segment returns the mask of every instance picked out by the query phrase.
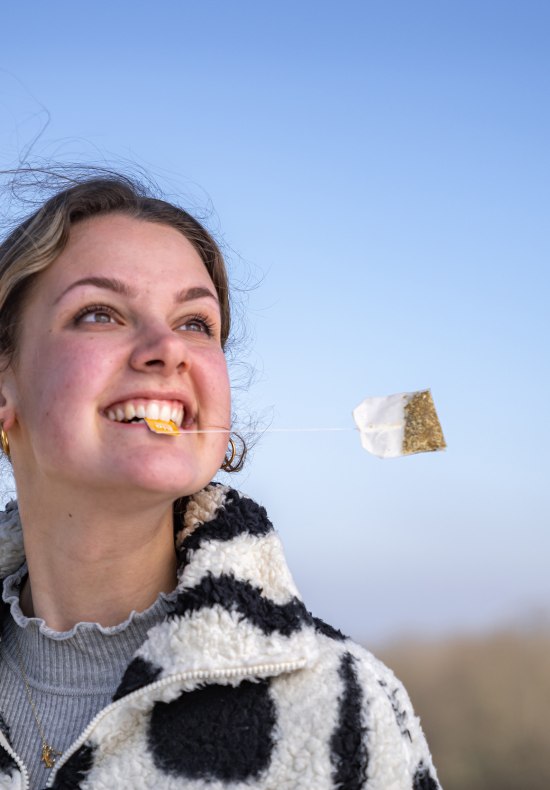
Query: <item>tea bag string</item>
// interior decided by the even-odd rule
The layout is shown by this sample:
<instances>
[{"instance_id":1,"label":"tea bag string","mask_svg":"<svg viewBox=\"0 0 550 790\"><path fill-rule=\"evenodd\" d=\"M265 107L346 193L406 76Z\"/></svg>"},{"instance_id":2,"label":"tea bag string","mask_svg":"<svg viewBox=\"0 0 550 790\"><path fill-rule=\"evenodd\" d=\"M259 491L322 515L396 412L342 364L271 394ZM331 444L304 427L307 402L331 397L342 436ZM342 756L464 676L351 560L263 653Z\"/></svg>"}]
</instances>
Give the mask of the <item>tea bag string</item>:
<instances>
[{"instance_id":1,"label":"tea bag string","mask_svg":"<svg viewBox=\"0 0 550 790\"><path fill-rule=\"evenodd\" d=\"M350 427L346 428L334 427L273 427L262 429L251 430L235 428L216 428L192 429L181 431L178 435L180 436L188 434L213 434L224 433L229 434L232 432L242 430L244 434L248 435L252 434L279 433L311 433L330 432L334 433L339 432L356 432L368 430L376 430L401 427L403 423L378 423L367 428Z\"/></svg>"}]
</instances>

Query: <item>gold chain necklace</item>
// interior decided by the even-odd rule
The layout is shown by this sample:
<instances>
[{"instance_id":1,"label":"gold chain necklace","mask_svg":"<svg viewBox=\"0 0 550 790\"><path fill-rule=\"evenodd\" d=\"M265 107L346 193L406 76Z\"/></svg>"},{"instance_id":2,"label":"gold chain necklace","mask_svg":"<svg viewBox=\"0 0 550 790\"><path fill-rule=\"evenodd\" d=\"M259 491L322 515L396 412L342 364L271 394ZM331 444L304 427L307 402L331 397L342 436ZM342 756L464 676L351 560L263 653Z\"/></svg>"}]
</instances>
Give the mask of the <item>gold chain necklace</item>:
<instances>
[{"instance_id":1,"label":"gold chain necklace","mask_svg":"<svg viewBox=\"0 0 550 790\"><path fill-rule=\"evenodd\" d=\"M41 760L45 765L46 768L51 769L55 764L57 760L63 753L57 750L47 742L44 731L36 711L35 705L31 694L30 687L24 666L21 650L17 633L15 633L15 638L18 656L20 670L24 683L28 700L30 704L33 714L40 736L42 744L41 755Z\"/></svg>"}]
</instances>

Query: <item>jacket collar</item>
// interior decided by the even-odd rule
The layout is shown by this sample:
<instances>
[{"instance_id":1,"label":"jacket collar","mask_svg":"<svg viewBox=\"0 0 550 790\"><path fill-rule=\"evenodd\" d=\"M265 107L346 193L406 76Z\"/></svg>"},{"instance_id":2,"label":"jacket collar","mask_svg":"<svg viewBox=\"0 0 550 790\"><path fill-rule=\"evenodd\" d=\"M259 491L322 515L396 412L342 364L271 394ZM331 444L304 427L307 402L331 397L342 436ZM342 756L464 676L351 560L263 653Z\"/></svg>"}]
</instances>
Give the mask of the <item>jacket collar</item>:
<instances>
[{"instance_id":1,"label":"jacket collar","mask_svg":"<svg viewBox=\"0 0 550 790\"><path fill-rule=\"evenodd\" d=\"M298 593L285 561L280 541L267 517L265 509L233 489L213 483L185 501L182 513L177 513L176 548L178 555L178 593L171 617L151 629L129 667L116 696L122 696L152 681L183 674L189 675L188 688L237 676L267 677L308 665L316 658L318 651L313 622ZM4 577L17 569L24 560L21 526L17 506L13 501L0 516L0 576Z\"/></svg>"},{"instance_id":2,"label":"jacket collar","mask_svg":"<svg viewBox=\"0 0 550 790\"><path fill-rule=\"evenodd\" d=\"M272 676L308 665L317 657L318 651L313 620L300 598L285 561L280 541L268 519L264 508L232 489L216 484L211 484L187 501L180 530L175 534L179 561L178 595L171 618L150 630L146 641L136 654L139 671L143 666L159 680L174 674L193 674L185 686L188 690L208 682L231 682L231 678L251 676L255 678ZM132 675L132 664L127 674Z\"/></svg>"}]
</instances>

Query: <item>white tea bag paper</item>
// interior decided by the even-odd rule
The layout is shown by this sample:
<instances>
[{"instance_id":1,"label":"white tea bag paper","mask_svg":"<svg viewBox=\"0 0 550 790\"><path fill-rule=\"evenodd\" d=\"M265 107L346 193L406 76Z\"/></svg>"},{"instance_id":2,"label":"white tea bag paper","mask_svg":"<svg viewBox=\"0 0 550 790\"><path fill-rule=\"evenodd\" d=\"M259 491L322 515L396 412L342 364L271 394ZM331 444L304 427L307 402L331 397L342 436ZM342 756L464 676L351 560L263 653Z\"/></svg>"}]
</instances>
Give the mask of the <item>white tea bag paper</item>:
<instances>
[{"instance_id":1,"label":"white tea bag paper","mask_svg":"<svg viewBox=\"0 0 550 790\"><path fill-rule=\"evenodd\" d=\"M445 449L446 444L430 390L396 394L388 396L367 398L353 410L354 420L359 430L363 448L375 456L382 458L391 458L423 452L431 452Z\"/></svg>"}]
</instances>

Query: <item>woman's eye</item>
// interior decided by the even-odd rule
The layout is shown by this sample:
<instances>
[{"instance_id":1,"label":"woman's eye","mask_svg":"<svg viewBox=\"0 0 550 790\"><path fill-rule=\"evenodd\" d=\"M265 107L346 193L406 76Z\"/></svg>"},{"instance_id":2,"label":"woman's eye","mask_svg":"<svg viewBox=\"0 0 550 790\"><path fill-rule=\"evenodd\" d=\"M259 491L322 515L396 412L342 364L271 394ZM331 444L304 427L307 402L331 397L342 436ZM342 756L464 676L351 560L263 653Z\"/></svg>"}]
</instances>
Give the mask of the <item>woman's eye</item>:
<instances>
[{"instance_id":1,"label":"woman's eye","mask_svg":"<svg viewBox=\"0 0 550 790\"><path fill-rule=\"evenodd\" d=\"M203 333L208 335L212 334L212 325L204 318L198 317L194 317L189 319L182 324L180 328L184 331Z\"/></svg>"},{"instance_id":2,"label":"woman's eye","mask_svg":"<svg viewBox=\"0 0 550 790\"><path fill-rule=\"evenodd\" d=\"M113 311L104 306L91 306L86 308L77 315L75 319L76 323L80 324L84 323L89 324L107 324L115 322Z\"/></svg>"}]
</instances>

